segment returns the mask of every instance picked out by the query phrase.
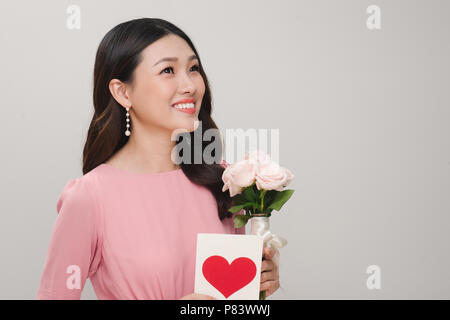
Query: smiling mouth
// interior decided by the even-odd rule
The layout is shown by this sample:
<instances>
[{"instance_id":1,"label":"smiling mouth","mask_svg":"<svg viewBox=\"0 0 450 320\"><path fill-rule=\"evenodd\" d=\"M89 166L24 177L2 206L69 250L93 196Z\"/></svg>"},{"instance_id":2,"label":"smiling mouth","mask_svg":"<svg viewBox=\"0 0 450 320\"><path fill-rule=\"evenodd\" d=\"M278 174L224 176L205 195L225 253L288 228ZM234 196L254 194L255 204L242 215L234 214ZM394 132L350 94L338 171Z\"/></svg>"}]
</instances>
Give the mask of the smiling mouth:
<instances>
[{"instance_id":1,"label":"smiling mouth","mask_svg":"<svg viewBox=\"0 0 450 320\"><path fill-rule=\"evenodd\" d=\"M191 114L195 113L196 109L195 108L195 104L193 103L187 103L183 104L178 104L172 107L180 111L186 113Z\"/></svg>"}]
</instances>

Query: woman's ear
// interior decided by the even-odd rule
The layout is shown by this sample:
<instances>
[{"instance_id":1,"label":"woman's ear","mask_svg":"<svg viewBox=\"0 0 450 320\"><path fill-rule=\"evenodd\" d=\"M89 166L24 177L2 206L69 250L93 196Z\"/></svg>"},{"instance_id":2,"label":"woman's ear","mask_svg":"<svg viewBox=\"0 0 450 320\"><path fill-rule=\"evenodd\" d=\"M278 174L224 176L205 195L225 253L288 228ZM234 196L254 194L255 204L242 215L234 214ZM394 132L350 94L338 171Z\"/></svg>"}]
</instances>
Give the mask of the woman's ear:
<instances>
[{"instance_id":1,"label":"woman's ear","mask_svg":"<svg viewBox=\"0 0 450 320\"><path fill-rule=\"evenodd\" d=\"M119 80L117 79L112 79L109 83L109 89L111 94L116 101L121 105L125 107L131 107L132 103L127 92L127 85Z\"/></svg>"}]
</instances>

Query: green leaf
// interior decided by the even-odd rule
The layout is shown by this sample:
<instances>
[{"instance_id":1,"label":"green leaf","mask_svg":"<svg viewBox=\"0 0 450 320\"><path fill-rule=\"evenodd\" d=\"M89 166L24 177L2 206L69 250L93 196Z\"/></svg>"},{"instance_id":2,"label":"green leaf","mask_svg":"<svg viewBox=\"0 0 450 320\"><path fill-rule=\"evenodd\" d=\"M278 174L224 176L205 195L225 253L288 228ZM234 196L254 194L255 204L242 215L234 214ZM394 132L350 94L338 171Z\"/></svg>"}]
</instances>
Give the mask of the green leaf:
<instances>
[{"instance_id":1,"label":"green leaf","mask_svg":"<svg viewBox=\"0 0 450 320\"><path fill-rule=\"evenodd\" d=\"M247 200L247 201L254 202L258 202L258 196L254 190L253 185L244 189L243 192L244 195Z\"/></svg>"},{"instance_id":2,"label":"green leaf","mask_svg":"<svg viewBox=\"0 0 450 320\"><path fill-rule=\"evenodd\" d=\"M232 213L238 212L239 211L243 209L252 208L254 205L255 204L251 202L247 202L245 203L240 205L234 206L231 207L228 211Z\"/></svg>"},{"instance_id":3,"label":"green leaf","mask_svg":"<svg viewBox=\"0 0 450 320\"><path fill-rule=\"evenodd\" d=\"M253 189L257 197L257 199L260 199L261 193L262 190L259 190L256 185L256 183L255 183L251 186L253 186Z\"/></svg>"},{"instance_id":4,"label":"green leaf","mask_svg":"<svg viewBox=\"0 0 450 320\"><path fill-rule=\"evenodd\" d=\"M275 197L278 192L279 194L279 191L275 190L269 190L265 193L264 200L264 207L265 209L269 207L272 204Z\"/></svg>"},{"instance_id":5,"label":"green leaf","mask_svg":"<svg viewBox=\"0 0 450 320\"><path fill-rule=\"evenodd\" d=\"M235 213L243 209L245 205L246 204L240 204L242 205L232 206L231 209L230 207L228 211L232 213Z\"/></svg>"},{"instance_id":6,"label":"green leaf","mask_svg":"<svg viewBox=\"0 0 450 320\"><path fill-rule=\"evenodd\" d=\"M277 211L279 211L284 204L284 203L288 201L291 196L294 192L296 190L288 189L287 190L279 191L276 194L271 204L267 209L273 209Z\"/></svg>"},{"instance_id":7,"label":"green leaf","mask_svg":"<svg viewBox=\"0 0 450 320\"><path fill-rule=\"evenodd\" d=\"M240 205L246 203L247 201L242 193L240 194L238 194L232 197L233 204L236 205Z\"/></svg>"},{"instance_id":8,"label":"green leaf","mask_svg":"<svg viewBox=\"0 0 450 320\"><path fill-rule=\"evenodd\" d=\"M233 220L234 220L234 226L235 228L239 228L245 226L249 218L249 216L245 215L236 215Z\"/></svg>"}]
</instances>

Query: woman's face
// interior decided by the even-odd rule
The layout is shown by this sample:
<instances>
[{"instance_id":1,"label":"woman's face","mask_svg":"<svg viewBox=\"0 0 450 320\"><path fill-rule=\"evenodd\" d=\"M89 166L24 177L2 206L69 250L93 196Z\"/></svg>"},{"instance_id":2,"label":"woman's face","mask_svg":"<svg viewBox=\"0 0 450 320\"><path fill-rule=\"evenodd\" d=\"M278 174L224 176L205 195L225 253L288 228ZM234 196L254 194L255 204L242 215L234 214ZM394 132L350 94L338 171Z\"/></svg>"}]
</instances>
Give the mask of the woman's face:
<instances>
[{"instance_id":1,"label":"woman's face","mask_svg":"<svg viewBox=\"0 0 450 320\"><path fill-rule=\"evenodd\" d=\"M129 99L131 103L130 116L134 113L134 117L142 126L166 130L172 134L174 130L182 128L191 132L195 130L194 121L197 120L206 86L199 71L199 61L191 56L196 56L185 40L178 36L170 34L156 41L144 49L142 53L142 60L135 70L135 79L129 95ZM181 111L172 105L183 99L193 99L195 110L191 113Z\"/></svg>"}]
</instances>

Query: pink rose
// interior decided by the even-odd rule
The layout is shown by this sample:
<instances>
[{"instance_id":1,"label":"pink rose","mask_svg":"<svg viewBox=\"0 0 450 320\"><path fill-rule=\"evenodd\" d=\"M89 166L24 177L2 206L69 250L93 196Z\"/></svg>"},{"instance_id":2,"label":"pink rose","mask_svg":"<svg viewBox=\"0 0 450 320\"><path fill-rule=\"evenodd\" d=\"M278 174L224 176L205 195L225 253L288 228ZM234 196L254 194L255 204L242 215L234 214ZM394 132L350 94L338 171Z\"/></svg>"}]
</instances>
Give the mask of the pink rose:
<instances>
[{"instance_id":1,"label":"pink rose","mask_svg":"<svg viewBox=\"0 0 450 320\"><path fill-rule=\"evenodd\" d=\"M227 166L224 171L222 177L224 184L222 191L230 190L230 195L231 197L237 194L240 194L245 187L252 185L255 181L256 172L257 168L257 164L251 162L247 160L244 160Z\"/></svg>"},{"instance_id":2,"label":"pink rose","mask_svg":"<svg viewBox=\"0 0 450 320\"><path fill-rule=\"evenodd\" d=\"M247 154L242 161L227 166L224 171L222 178L224 185L222 191L230 190L230 195L231 197L242 192L243 189L255 183L258 189L273 190L282 191L282 188L290 183L294 176L292 174L288 169L279 166L278 164L271 160L269 155L261 151L252 151Z\"/></svg>"},{"instance_id":3,"label":"pink rose","mask_svg":"<svg viewBox=\"0 0 450 320\"><path fill-rule=\"evenodd\" d=\"M258 190L264 189L265 190L273 190L282 191L283 187L288 185L292 181L293 177L292 173L287 169L279 166L276 162L272 161L269 155L261 151L252 151L247 154L244 159L248 159L249 161L257 164L257 173L255 179Z\"/></svg>"},{"instance_id":4,"label":"pink rose","mask_svg":"<svg viewBox=\"0 0 450 320\"><path fill-rule=\"evenodd\" d=\"M281 167L276 163L272 161L260 164L259 169L256 176L256 185L259 190L273 190L282 191L284 187L288 185L294 177L292 173L288 169Z\"/></svg>"}]
</instances>

